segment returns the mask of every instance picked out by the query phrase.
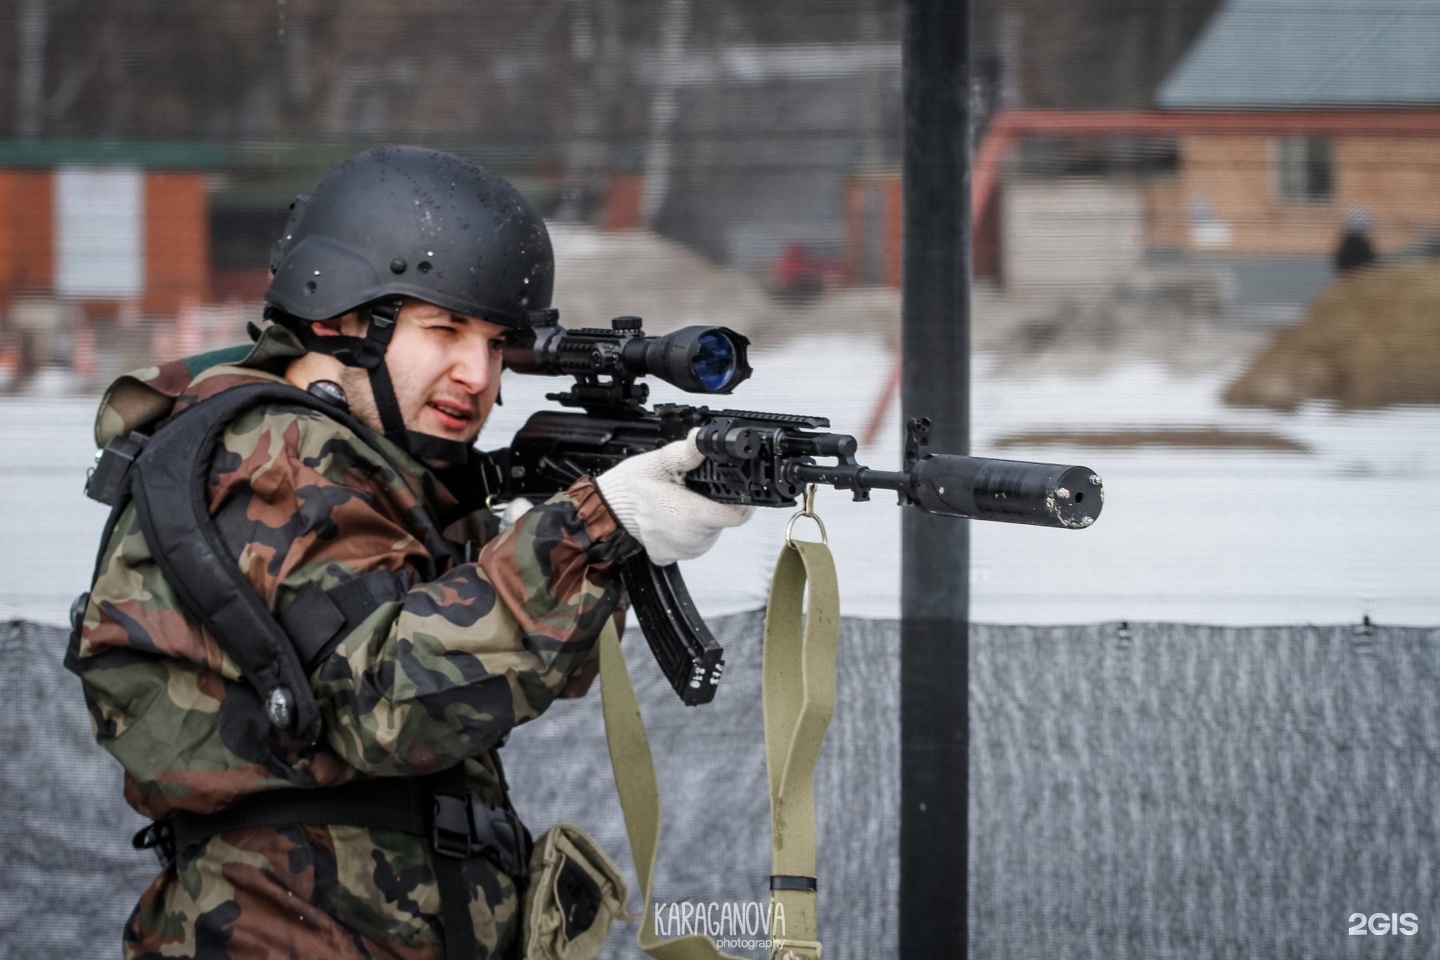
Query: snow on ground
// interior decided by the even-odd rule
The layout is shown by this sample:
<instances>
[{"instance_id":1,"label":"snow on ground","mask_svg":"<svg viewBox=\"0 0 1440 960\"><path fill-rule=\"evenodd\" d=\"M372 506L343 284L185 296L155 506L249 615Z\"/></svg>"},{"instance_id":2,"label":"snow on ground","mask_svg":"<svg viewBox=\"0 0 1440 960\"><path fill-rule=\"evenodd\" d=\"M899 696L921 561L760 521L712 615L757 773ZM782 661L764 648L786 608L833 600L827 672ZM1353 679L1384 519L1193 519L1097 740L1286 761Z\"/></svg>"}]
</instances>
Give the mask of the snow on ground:
<instances>
[{"instance_id":1,"label":"snow on ground","mask_svg":"<svg viewBox=\"0 0 1440 960\"><path fill-rule=\"evenodd\" d=\"M979 622L1034 623L1151 620L1230 624L1358 622L1366 614L1379 623L1440 624L1440 517L1431 504L1440 476L1440 410L1430 406L1347 413L1316 403L1291 414L1225 408L1218 399L1233 370L1183 376L1162 363L1132 360L1089 377L1060 371L1029 380L991 354L977 354L973 376L972 443L976 455L1085 464L1106 479L1107 503L1098 524L1083 532L972 522L971 616ZM0 397L0 527L10 548L0 560L0 615L58 624L89 578L105 510L82 496L83 479L92 458L93 399L65 397ZM877 339L800 337L752 355L755 377L721 406L830 416L833 430L860 435L886 385L892 362L890 348ZM817 502L837 560L845 614L867 618L899 615L900 511L887 493L857 505L837 491L822 491ZM761 606L790 511L766 510L744 529L728 532L710 555L685 566L686 579L703 613L718 614ZM995 449L996 439L1038 429L1106 430L1192 426L1268 431L1301 442L1309 452L1236 449L1082 448L1060 444ZM544 400L555 380L512 376L480 446L499 447ZM861 463L891 469L899 462L900 418L895 406L878 442L860 452ZM683 401L689 396L657 383L653 401Z\"/></svg>"}]
</instances>

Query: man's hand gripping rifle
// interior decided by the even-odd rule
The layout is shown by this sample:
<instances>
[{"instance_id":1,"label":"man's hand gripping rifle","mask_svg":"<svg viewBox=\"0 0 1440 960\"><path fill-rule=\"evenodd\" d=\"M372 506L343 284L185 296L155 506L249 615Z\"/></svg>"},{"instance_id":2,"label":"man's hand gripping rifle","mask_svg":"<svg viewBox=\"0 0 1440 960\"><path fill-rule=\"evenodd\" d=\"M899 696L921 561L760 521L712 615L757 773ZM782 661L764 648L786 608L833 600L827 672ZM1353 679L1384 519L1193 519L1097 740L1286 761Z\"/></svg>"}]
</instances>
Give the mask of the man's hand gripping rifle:
<instances>
[{"instance_id":1,"label":"man's hand gripping rifle","mask_svg":"<svg viewBox=\"0 0 1440 960\"><path fill-rule=\"evenodd\" d=\"M544 499L586 474L597 476L629 458L683 438L698 427L697 444L705 462L686 475L686 486L718 502L777 507L793 507L808 484L823 484L851 491L855 500L868 500L872 489L895 490L901 503L940 516L1073 528L1087 528L1099 515L1104 499L1100 478L1084 467L927 453L929 420L911 420L907 425L904 465L899 471L874 470L856 462L857 441L852 436L825 432L827 418L670 404L645 407L649 387L638 379L651 374L691 393L728 394L752 374L745 355L748 339L724 327L691 326L663 336L645 336L639 317L616 317L610 329L565 330L552 309L540 324L512 336L504 352L506 367L519 373L575 377L573 387L546 397L579 412L542 411L532 416L507 450L490 452L492 492L503 498ZM688 706L711 701L721 675L724 653L696 611L676 564L657 566L643 552L624 563L622 576L646 639L670 683Z\"/></svg>"}]
</instances>

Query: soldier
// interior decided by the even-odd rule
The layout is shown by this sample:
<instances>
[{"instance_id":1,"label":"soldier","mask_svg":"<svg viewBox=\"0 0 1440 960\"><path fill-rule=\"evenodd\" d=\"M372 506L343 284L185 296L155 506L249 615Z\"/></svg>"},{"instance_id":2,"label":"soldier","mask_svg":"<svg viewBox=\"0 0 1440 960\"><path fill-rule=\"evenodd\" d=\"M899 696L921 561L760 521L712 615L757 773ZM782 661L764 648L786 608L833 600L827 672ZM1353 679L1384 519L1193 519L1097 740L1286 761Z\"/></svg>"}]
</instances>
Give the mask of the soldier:
<instances>
[{"instance_id":1,"label":"soldier","mask_svg":"<svg viewBox=\"0 0 1440 960\"><path fill-rule=\"evenodd\" d=\"M631 459L598 478L585 477L505 527L472 492L470 448L499 395L504 338L550 305L554 262L545 224L507 181L461 158L420 148L389 147L364 152L331 171L309 198L299 198L273 259L265 326L248 352L173 362L119 379L104 396L96 426L101 445L134 430L176 431L248 385L290 386L297 402L269 398L232 416L206 464L197 538L214 537L226 577L178 563L156 539L184 505L164 490L143 490L151 520L130 501L113 513L92 589L79 605L68 663L81 677L98 742L124 765L126 801L154 823L136 842L159 849L165 868L142 896L124 931L125 957L518 957L517 897L526 877L530 838L510 805L498 751L512 727L539 716L555 698L583 695L596 672L595 641L605 621L624 617L617 562L645 548L658 564L698 556L751 509L714 503L683 488L682 473L701 462L692 439ZM234 626L253 614L277 623L309 688L298 692L251 667L261 639Z\"/></svg>"}]
</instances>

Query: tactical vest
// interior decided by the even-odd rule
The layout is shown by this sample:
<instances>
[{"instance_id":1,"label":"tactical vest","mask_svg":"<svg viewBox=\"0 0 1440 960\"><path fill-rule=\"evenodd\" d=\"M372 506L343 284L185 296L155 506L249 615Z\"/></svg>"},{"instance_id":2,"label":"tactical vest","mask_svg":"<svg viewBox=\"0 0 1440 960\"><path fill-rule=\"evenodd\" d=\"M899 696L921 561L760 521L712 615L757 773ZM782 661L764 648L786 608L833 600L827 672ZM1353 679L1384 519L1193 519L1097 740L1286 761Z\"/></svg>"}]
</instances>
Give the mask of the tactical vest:
<instances>
[{"instance_id":1,"label":"tactical vest","mask_svg":"<svg viewBox=\"0 0 1440 960\"><path fill-rule=\"evenodd\" d=\"M146 545L188 614L207 629L254 690L270 724L285 731L300 747L312 747L322 735L321 716L308 676L341 639L382 604L401 599L403 583L390 571L376 571L327 590L308 584L280 619L269 611L225 545L208 508L207 481L215 449L226 428L245 412L263 404L298 407L319 412L350 429L399 474L404 470L386 454L375 431L343 409L343 401L282 383L262 382L229 388L162 422L150 433L135 430L106 444L86 484L87 496L110 506L91 584L99 578L116 525L132 502ZM484 856L524 889L533 840L508 803L499 809L466 792L461 764L424 779L378 778L330 788L277 790L248 795L220 812L206 815L181 814L147 827L134 837L135 847L155 849L163 862L198 850L211 836L235 830L308 824L361 826L426 836L432 841L432 864L440 894L447 957L473 956L475 945L461 865L467 856ZM462 551L444 539L438 519L427 510L411 512L424 524L419 540L436 556L445 551L452 560L473 560L471 544ZM85 593L73 605L67 666L77 673L80 634L89 594ZM494 467L482 459L476 469L480 483L499 489ZM502 788L507 787L497 751L491 752Z\"/></svg>"}]
</instances>

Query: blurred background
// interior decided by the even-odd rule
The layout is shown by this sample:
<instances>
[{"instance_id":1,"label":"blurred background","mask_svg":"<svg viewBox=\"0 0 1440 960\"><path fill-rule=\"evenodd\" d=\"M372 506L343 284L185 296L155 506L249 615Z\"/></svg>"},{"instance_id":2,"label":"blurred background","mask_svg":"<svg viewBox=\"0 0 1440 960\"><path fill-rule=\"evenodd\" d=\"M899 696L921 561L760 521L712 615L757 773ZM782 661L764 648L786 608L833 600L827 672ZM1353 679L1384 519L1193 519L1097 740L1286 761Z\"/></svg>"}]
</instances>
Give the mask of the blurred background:
<instances>
[{"instance_id":1,"label":"blurred background","mask_svg":"<svg viewBox=\"0 0 1440 960\"><path fill-rule=\"evenodd\" d=\"M1440 511L1440 0L972 0L973 450L977 455L1088 464L1105 478L1109 501L1099 523L1083 533L975 523L972 538L971 763L970 946L975 956L1439 956L1440 893L1435 884ZM822 415L861 440L860 462L889 469L901 456L897 349L900 317L903 5L893 0L416 0L402 5L378 0L11 0L0 20L0 290L0 602L4 697L22 718L1 734L8 833L0 831L0 956L41 956L95 942L106 952L149 867L113 842L127 824L112 763L89 744L78 684L59 667L68 605L87 586L105 510L82 496L98 395L120 372L244 340L289 203L338 161L370 145L408 141L462 153L510 177L549 220L557 256L556 304L570 327L637 313L656 334L692 323L725 323L752 337L755 376L731 401L737 407ZM823 490L818 502L841 573L843 706L821 767L834 897L821 903L828 957L876 957L894 953L899 515L884 496L864 505ZM747 900L768 848L757 745L745 732L767 582L788 513L770 510L685 571L702 611L721 625L732 655L723 725L672 705L662 684L646 694L674 742L668 782L699 805L714 802L711 755L723 757L740 836L674 813L670 848L690 873L660 873L661 898ZM580 761L566 772L528 772L541 814L577 818L624 846L613 806L571 794ZM501 447L555 384L512 376L480 446ZM597 734L586 702L515 737L521 752ZM1347 936L1350 912L1417 912L1418 936ZM629 646L636 675L655 674L641 643Z\"/></svg>"}]
</instances>

